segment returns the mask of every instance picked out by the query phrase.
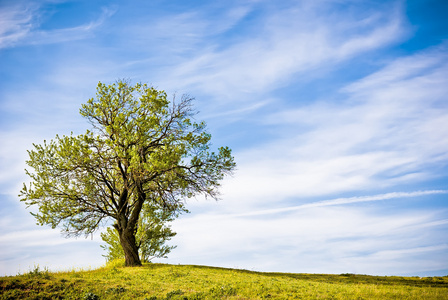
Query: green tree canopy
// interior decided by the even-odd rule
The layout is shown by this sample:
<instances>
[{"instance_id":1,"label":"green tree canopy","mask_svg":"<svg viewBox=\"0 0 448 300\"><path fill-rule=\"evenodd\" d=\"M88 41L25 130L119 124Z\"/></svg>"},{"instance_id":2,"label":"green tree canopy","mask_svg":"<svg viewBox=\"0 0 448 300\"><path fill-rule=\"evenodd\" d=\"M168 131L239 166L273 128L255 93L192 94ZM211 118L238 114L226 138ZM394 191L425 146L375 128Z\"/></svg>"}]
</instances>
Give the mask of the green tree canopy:
<instances>
[{"instance_id":1,"label":"green tree canopy","mask_svg":"<svg viewBox=\"0 0 448 300\"><path fill-rule=\"evenodd\" d=\"M192 106L192 98L185 95L178 101L169 101L165 92L139 83L133 86L123 80L111 85L98 84L96 97L89 100L79 111L89 121L93 128L80 135L58 136L53 140L39 144L33 144L34 149L29 151L28 166L33 169L26 171L32 182L22 188L20 198L29 206L38 206L38 212L33 214L40 225L48 224L54 228L59 226L67 236L93 233L103 222L113 219L125 256L126 266L141 265L136 238L137 226L146 203L174 209L186 199L199 194L216 199L221 180L236 167L229 147L220 147L217 152L211 151L211 135L205 131L205 122L195 122L194 117L196 113Z\"/></svg>"}]
</instances>

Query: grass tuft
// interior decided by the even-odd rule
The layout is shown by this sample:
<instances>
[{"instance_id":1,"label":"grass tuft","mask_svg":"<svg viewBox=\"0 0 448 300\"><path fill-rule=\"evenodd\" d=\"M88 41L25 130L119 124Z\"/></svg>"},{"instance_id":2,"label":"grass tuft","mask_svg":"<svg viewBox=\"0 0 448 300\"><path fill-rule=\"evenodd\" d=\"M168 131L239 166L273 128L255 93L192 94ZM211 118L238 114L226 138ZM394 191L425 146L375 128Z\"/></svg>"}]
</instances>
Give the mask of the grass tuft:
<instances>
[{"instance_id":1,"label":"grass tuft","mask_svg":"<svg viewBox=\"0 0 448 300\"><path fill-rule=\"evenodd\" d=\"M39 278L50 279L50 273L47 267L43 267L45 268L42 270L40 269L39 265L35 265L33 269L32 269L27 273L24 275L30 278Z\"/></svg>"}]
</instances>

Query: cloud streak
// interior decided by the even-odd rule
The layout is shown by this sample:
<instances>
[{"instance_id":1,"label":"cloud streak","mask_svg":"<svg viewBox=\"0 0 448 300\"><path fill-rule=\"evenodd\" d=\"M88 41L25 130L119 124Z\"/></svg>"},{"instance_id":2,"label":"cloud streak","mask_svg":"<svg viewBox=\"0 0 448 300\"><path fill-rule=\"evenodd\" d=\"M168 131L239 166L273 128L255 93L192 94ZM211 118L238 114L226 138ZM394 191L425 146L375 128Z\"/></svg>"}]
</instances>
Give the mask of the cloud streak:
<instances>
[{"instance_id":1,"label":"cloud streak","mask_svg":"<svg viewBox=\"0 0 448 300\"><path fill-rule=\"evenodd\" d=\"M243 40L234 38L230 44L224 48L211 44L205 46L197 55L187 57L171 70L169 78L183 83L182 89L195 90L203 92L209 95L219 95L226 104L253 101L261 94L272 91L289 83L293 76L314 70L321 67L335 64L361 54L395 43L407 34L402 23L403 16L399 9L389 10L383 13L377 12L378 17L374 18L359 16L355 14L341 14L336 16L323 18L320 9L307 1L283 10L276 11L263 17L262 23L252 36ZM269 6L263 8L269 11Z\"/></svg>"},{"instance_id":2,"label":"cloud streak","mask_svg":"<svg viewBox=\"0 0 448 300\"><path fill-rule=\"evenodd\" d=\"M240 217L257 216L282 213L294 211L304 209L318 207L332 206L350 204L367 202L376 201L381 201L385 200L405 198L425 196L429 195L433 195L448 194L448 190L429 190L427 191L403 192L395 192L389 193L370 196L364 196L341 198L334 199L315 202L310 203L296 206L281 208L272 209L250 212L239 214L229 215L232 217Z\"/></svg>"},{"instance_id":3,"label":"cloud streak","mask_svg":"<svg viewBox=\"0 0 448 300\"><path fill-rule=\"evenodd\" d=\"M24 7L19 6L21 5L15 5L13 6L5 6L1 7L0 12L0 49L14 46L17 42L24 39L29 33L33 27L32 21L33 19L33 15L36 11L37 8L32 6Z\"/></svg>"},{"instance_id":4,"label":"cloud streak","mask_svg":"<svg viewBox=\"0 0 448 300\"><path fill-rule=\"evenodd\" d=\"M176 263L180 261L188 263L209 264L220 266L272 271L311 272L341 273L345 272L390 275L402 274L446 269L448 265L442 258L446 250L446 244L440 242L446 235L439 233L447 228L448 219L443 219L443 213L435 214L429 211L422 211L418 214L411 212L390 211L386 214L378 214L369 205L348 206L326 204L302 209L291 210L287 213L270 215L224 216L204 214L178 219L173 227L178 234L173 241L180 246L170 257L169 262ZM428 253L432 254L435 259L428 259ZM438 243L432 239L442 238ZM379 195L383 198L391 196Z\"/></svg>"},{"instance_id":5,"label":"cloud streak","mask_svg":"<svg viewBox=\"0 0 448 300\"><path fill-rule=\"evenodd\" d=\"M232 199L244 198L263 203L294 197L324 196L333 193L352 191L364 191L395 188L412 183L416 184L445 175L442 168L448 162L448 132L444 124L448 124L448 108L446 104L448 86L443 84L448 76L448 57L442 47L394 61L371 75L341 89L340 94L311 104L299 105L295 108L278 109L259 121L260 126L277 133L269 143L262 143L235 154L239 163L238 178L228 180L223 187L224 195Z\"/></svg>"},{"instance_id":6,"label":"cloud streak","mask_svg":"<svg viewBox=\"0 0 448 300\"><path fill-rule=\"evenodd\" d=\"M84 39L91 37L95 29L100 26L115 13L115 9L108 8L104 8L99 18L94 21L74 27L50 30L39 30L41 17L39 14L41 7L36 4L32 4L24 2L18 4L3 7L0 11L0 49L26 45L39 45L59 43ZM43 2L42 6L46 4Z\"/></svg>"}]
</instances>

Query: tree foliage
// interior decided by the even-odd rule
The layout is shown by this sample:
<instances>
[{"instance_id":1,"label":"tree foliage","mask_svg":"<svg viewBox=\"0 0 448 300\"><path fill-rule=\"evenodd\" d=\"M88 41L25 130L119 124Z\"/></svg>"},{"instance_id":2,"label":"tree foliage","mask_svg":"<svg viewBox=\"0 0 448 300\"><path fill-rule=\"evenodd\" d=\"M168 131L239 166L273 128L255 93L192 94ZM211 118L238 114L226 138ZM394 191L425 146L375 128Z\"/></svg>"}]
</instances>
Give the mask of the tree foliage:
<instances>
[{"instance_id":1,"label":"tree foliage","mask_svg":"<svg viewBox=\"0 0 448 300\"><path fill-rule=\"evenodd\" d=\"M167 256L176 246L169 246L164 244L177 234L166 224L172 221L178 216L179 210L186 211L183 207L175 210L170 210L166 208L162 208L149 204L144 207L139 220L136 235L136 241L139 246L139 254L142 261L148 262L155 258L166 258ZM105 256L108 261L125 258L125 254L121 246L118 231L112 227L108 227L105 232L101 232L101 238L108 245L100 245L107 252Z\"/></svg>"},{"instance_id":2,"label":"tree foliage","mask_svg":"<svg viewBox=\"0 0 448 300\"><path fill-rule=\"evenodd\" d=\"M165 92L139 83L133 86L124 80L110 85L98 84L96 97L88 100L80 109L80 114L89 121L92 128L82 135L56 136L54 140L40 144L33 144L34 149L30 150L27 163L31 170L26 171L32 180L29 185L24 184L20 197L28 206L37 206L38 212L33 214L40 225L48 224L53 228L60 227L67 236L93 233L106 220L113 219L125 256L126 265L140 265L136 235L139 219L146 206L159 206L174 210L188 198L200 194L217 199L221 179L235 168L235 164L229 147L220 147L217 152L211 151L211 135L207 132L205 122L195 122L196 113L192 106L192 98L185 95L178 102L174 96L171 102Z\"/></svg>"}]
</instances>

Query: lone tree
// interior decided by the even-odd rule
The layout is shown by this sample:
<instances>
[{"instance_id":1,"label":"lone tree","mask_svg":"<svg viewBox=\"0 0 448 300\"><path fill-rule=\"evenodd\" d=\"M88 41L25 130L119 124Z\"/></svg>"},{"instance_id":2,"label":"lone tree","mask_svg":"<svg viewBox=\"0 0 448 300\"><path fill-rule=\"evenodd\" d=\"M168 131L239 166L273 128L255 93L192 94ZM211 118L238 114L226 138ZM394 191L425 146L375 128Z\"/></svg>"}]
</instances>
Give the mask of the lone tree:
<instances>
[{"instance_id":1,"label":"lone tree","mask_svg":"<svg viewBox=\"0 0 448 300\"><path fill-rule=\"evenodd\" d=\"M125 266L137 266L141 264L136 236L139 220L146 205L177 209L184 200L199 194L216 199L220 182L226 174L230 174L236 166L229 147L220 147L216 153L210 150L211 135L205 131L205 122L194 122L195 111L192 106L193 99L185 95L177 103L175 97L169 101L165 92L139 83L133 86L124 80L111 85L98 84L96 97L83 104L80 113L92 124L92 129L81 135L60 136L56 135L55 139L40 145L33 144L34 149L28 152L30 158L26 163L35 171L26 171L32 180L29 185L24 184L19 197L29 206L38 206L38 213L32 213L39 225L49 224L53 228L60 226L67 236L88 235L112 218L125 256Z\"/></svg>"}]
</instances>

